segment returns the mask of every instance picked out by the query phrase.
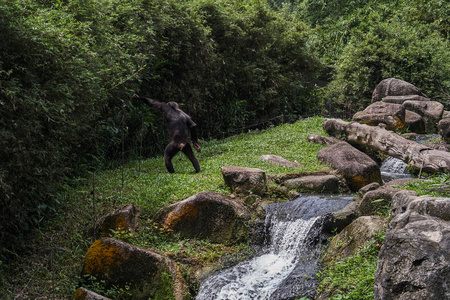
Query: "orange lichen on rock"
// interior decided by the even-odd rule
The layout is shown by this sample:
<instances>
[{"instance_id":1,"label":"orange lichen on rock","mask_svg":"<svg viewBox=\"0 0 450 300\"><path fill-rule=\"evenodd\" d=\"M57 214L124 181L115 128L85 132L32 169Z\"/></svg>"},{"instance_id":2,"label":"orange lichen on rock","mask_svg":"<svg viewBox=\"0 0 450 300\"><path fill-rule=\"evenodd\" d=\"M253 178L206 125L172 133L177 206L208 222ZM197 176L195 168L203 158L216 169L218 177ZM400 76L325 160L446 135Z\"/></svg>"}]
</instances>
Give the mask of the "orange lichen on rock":
<instances>
[{"instance_id":1,"label":"orange lichen on rock","mask_svg":"<svg viewBox=\"0 0 450 300\"><path fill-rule=\"evenodd\" d=\"M87 294L86 290L79 288L74 292L73 297L73 299L78 300L86 299Z\"/></svg>"},{"instance_id":2,"label":"orange lichen on rock","mask_svg":"<svg viewBox=\"0 0 450 300\"><path fill-rule=\"evenodd\" d=\"M103 237L110 237L114 235L112 231L120 233L124 233L128 227L127 221L124 215L118 215L105 219L105 222L102 224L101 231Z\"/></svg>"},{"instance_id":3,"label":"orange lichen on rock","mask_svg":"<svg viewBox=\"0 0 450 300\"><path fill-rule=\"evenodd\" d=\"M353 189L358 190L369 183L364 177L358 175L355 175L351 176L347 176L347 181L349 185L353 187Z\"/></svg>"},{"instance_id":4,"label":"orange lichen on rock","mask_svg":"<svg viewBox=\"0 0 450 300\"><path fill-rule=\"evenodd\" d=\"M128 259L131 254L126 251L124 251L112 244L106 244L101 240L97 240L91 246L88 250L84 262L83 273L93 275L103 274L107 275L112 269L120 267L123 261Z\"/></svg>"},{"instance_id":5,"label":"orange lichen on rock","mask_svg":"<svg viewBox=\"0 0 450 300\"><path fill-rule=\"evenodd\" d=\"M405 119L403 115L403 118L398 117L400 116L394 115L393 118L397 121L397 125L396 128L391 129L394 130L400 130L404 128L405 124Z\"/></svg>"},{"instance_id":6,"label":"orange lichen on rock","mask_svg":"<svg viewBox=\"0 0 450 300\"><path fill-rule=\"evenodd\" d=\"M172 228L176 226L180 221L185 220L191 220L198 216L199 210L199 206L192 203L186 203L186 204L182 206L179 210L175 211L168 215L163 224L165 227Z\"/></svg>"},{"instance_id":7,"label":"orange lichen on rock","mask_svg":"<svg viewBox=\"0 0 450 300\"><path fill-rule=\"evenodd\" d=\"M346 176L346 179L349 185L353 187L354 189L358 190L363 187L373 182L377 182L380 183L381 181L381 176L375 172L374 172L367 176L356 175L350 176Z\"/></svg>"}]
</instances>

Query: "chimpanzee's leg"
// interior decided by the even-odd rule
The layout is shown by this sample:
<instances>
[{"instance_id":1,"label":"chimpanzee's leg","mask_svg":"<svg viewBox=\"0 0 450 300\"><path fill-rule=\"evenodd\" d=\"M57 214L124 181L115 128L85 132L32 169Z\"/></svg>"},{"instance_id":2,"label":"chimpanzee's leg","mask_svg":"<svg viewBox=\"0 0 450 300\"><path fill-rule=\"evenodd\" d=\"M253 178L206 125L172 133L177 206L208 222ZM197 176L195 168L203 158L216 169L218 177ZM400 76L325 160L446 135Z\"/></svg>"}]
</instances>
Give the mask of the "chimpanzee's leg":
<instances>
[{"instance_id":1,"label":"chimpanzee's leg","mask_svg":"<svg viewBox=\"0 0 450 300\"><path fill-rule=\"evenodd\" d=\"M179 146L174 142L173 141L169 143L165 149L164 155L165 165L169 173L174 173L175 171L173 167L173 165L171 161L173 157L177 154L179 150Z\"/></svg>"},{"instance_id":2,"label":"chimpanzee's leg","mask_svg":"<svg viewBox=\"0 0 450 300\"><path fill-rule=\"evenodd\" d=\"M198 161L195 156L191 146L189 143L186 143L186 144L182 150L183 153L189 158L193 165L197 174L198 173L200 172L200 166Z\"/></svg>"}]
</instances>

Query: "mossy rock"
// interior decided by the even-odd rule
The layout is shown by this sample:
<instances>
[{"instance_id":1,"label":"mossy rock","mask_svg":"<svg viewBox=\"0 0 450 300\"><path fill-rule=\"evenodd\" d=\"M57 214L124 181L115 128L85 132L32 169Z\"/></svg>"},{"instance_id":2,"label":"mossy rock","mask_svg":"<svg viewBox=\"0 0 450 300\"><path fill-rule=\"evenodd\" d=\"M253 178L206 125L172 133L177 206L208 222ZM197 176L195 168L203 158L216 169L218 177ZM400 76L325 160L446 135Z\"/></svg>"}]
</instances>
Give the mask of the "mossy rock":
<instances>
[{"instance_id":1,"label":"mossy rock","mask_svg":"<svg viewBox=\"0 0 450 300\"><path fill-rule=\"evenodd\" d=\"M139 247L111 238L102 238L94 242L88 250L85 257L82 274L84 278L103 285L105 289L115 287L129 290L124 297L127 299L182 299L187 292L185 283L175 262L168 258L145 248ZM88 281L87 284L93 284Z\"/></svg>"}]
</instances>

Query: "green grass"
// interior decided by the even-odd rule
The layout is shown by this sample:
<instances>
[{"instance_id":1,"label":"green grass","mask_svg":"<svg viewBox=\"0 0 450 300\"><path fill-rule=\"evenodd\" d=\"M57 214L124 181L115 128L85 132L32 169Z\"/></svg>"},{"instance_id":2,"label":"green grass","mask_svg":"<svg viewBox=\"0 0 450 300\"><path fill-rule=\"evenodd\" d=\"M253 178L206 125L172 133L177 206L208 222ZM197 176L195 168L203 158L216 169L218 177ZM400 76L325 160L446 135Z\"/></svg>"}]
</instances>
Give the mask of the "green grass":
<instances>
[{"instance_id":1,"label":"green grass","mask_svg":"<svg viewBox=\"0 0 450 300\"><path fill-rule=\"evenodd\" d=\"M365 247L360 249L357 253L345 259L337 258L326 266L326 269L319 273L319 292L325 294L329 293L329 299L335 300L348 299L355 300L374 299L374 286L375 282L374 277L377 266L379 249L384 240L384 233L376 236L375 240Z\"/></svg>"},{"instance_id":2,"label":"green grass","mask_svg":"<svg viewBox=\"0 0 450 300\"><path fill-rule=\"evenodd\" d=\"M416 191L420 196L424 195L428 195L436 197L450 197L450 174L441 174L439 175L432 175L428 177L426 181L422 181L410 182L400 188Z\"/></svg>"},{"instance_id":3,"label":"green grass","mask_svg":"<svg viewBox=\"0 0 450 300\"><path fill-rule=\"evenodd\" d=\"M84 233L93 224L94 214L96 219L125 204L134 204L141 208L141 230L129 240L138 245L151 247L157 251L168 254L180 254L192 257L201 265L217 262L221 256L234 254L240 260L245 253L245 245L225 246L212 244L205 241L183 240L162 234L153 228L152 217L159 208L184 199L201 191L207 190L225 194L231 192L224 183L221 173L221 167L227 165L261 168L268 174L276 174L318 170L325 167L317 161L317 153L323 146L308 143L306 139L308 134L323 134L322 125L323 118L314 117L294 123L246 133L220 140L202 141L202 152L196 155L203 171L196 175L190 161L180 153L173 160L176 174L167 174L162 157L151 158L142 161L140 173L137 161L128 162L124 170L124 180L122 189L122 168L95 173L95 193L93 193L93 180L92 176L72 180L72 188L67 187L67 192L61 196L60 205L52 218L41 222L41 227L28 237L25 251L10 254L16 258L0 263L0 292L5 299L40 299L47 298L70 299L78 283L85 253L93 240ZM258 159L263 154L275 154L303 165L298 169L278 166ZM184 274L189 278L189 270L184 269ZM93 205L95 195L95 212Z\"/></svg>"}]
</instances>

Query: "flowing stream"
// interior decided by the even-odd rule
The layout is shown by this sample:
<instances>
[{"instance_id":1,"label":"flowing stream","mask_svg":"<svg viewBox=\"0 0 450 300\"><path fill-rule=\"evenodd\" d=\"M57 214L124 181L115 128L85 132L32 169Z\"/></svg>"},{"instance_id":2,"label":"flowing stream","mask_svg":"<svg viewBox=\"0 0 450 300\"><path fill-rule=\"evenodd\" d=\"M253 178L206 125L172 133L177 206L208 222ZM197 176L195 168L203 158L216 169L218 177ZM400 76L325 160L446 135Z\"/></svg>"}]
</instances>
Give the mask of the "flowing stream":
<instances>
[{"instance_id":1,"label":"flowing stream","mask_svg":"<svg viewBox=\"0 0 450 300\"><path fill-rule=\"evenodd\" d=\"M318 262L321 246L326 239L322 234L324 223L328 220L331 213L344 207L352 201L352 197L338 196L301 196L295 200L284 203L274 203L266 206L265 231L265 242L262 248L252 259L243 262L231 268L217 272L204 281L201 285L196 300L203 300L211 299L218 300L294 299L302 297L314 298L317 280Z\"/></svg>"},{"instance_id":2,"label":"flowing stream","mask_svg":"<svg viewBox=\"0 0 450 300\"><path fill-rule=\"evenodd\" d=\"M382 177L383 182L385 183L395 179L402 178L411 178L411 174L407 168L407 164L403 161L397 158L390 156L384 160L381 165L380 169Z\"/></svg>"},{"instance_id":3,"label":"flowing stream","mask_svg":"<svg viewBox=\"0 0 450 300\"><path fill-rule=\"evenodd\" d=\"M392 180L400 178L411 178L412 176L407 168L407 164L400 159L389 156L382 163L380 167L383 182L386 183ZM420 144L423 144L435 139L439 138L441 136L438 134L418 134L414 141Z\"/></svg>"}]
</instances>

